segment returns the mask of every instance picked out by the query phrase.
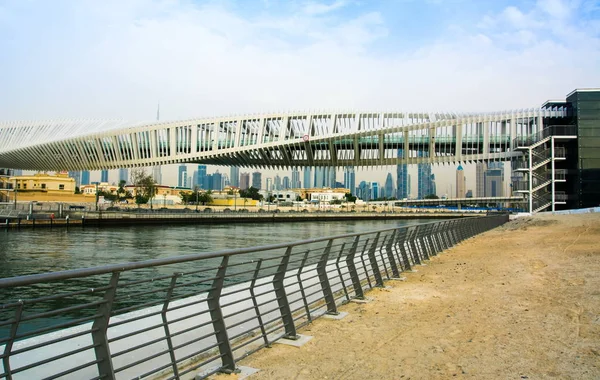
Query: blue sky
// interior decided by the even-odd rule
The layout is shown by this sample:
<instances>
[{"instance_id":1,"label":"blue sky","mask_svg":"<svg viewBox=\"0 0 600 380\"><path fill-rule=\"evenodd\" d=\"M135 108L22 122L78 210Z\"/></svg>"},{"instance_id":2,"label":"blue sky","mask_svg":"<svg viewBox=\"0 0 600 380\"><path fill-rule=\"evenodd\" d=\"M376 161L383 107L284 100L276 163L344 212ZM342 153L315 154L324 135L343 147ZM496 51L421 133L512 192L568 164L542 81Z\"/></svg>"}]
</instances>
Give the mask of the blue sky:
<instances>
[{"instance_id":1,"label":"blue sky","mask_svg":"<svg viewBox=\"0 0 600 380\"><path fill-rule=\"evenodd\" d=\"M428 0L369 1L365 0L309 1L285 1L109 0L100 2L88 0L0 0L0 69L1 75L0 112L3 120L72 117L151 119L160 100L163 117L173 119L223 114L298 109L402 109L476 111L536 106L548 98L562 97L576 87L594 87L600 84L600 2L579 0L506 1Z\"/></svg>"},{"instance_id":2,"label":"blue sky","mask_svg":"<svg viewBox=\"0 0 600 380\"><path fill-rule=\"evenodd\" d=\"M576 87L600 87L600 1L580 0L529 0L525 1L489 0L366 0L292 1L107 0L0 0L0 119L103 118L134 120L153 120L159 101L163 120L272 111L328 109L365 110L481 111L536 107L549 98L562 98Z\"/></svg>"}]
</instances>

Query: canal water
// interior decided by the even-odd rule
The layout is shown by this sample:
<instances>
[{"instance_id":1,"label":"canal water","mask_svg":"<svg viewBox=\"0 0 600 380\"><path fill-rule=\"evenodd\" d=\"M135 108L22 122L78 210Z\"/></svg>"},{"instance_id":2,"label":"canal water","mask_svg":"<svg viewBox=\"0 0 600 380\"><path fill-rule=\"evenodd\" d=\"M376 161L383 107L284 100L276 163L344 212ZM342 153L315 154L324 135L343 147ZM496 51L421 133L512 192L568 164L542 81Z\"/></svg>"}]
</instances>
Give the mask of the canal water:
<instances>
[{"instance_id":1,"label":"canal water","mask_svg":"<svg viewBox=\"0 0 600 380\"><path fill-rule=\"evenodd\" d=\"M0 277L3 278L154 259L289 242L359 232L365 232L430 222L425 219L407 220L341 221L204 225L192 225L104 227L78 227L54 229L43 228L0 231ZM45 283L31 287L0 290L0 306L20 299L31 300L57 293L74 292L99 286L98 279L82 278L59 283ZM176 272L188 272L202 269L203 265L212 268L218 267L219 258L191 263L181 263L168 266L147 268L127 273L132 276L119 282L131 281L169 276ZM19 332L26 332L90 315L90 310L79 310L49 317L21 322ZM72 306L93 300L95 296L78 296L46 301L27 306L22 312L29 314L46 312ZM134 308L153 300L155 295L127 297L127 289L120 288L119 293L122 299L115 307ZM1 322L14 317L14 306L0 309L0 341L9 334L9 326ZM235 257L242 261L266 259L265 255L273 255L272 251L246 254ZM167 284L158 281L144 284L144 289L163 289ZM250 274L226 279L232 282L247 281ZM107 285L108 277L99 284ZM141 291L133 286L132 292ZM199 285L197 291L204 289Z\"/></svg>"},{"instance_id":2,"label":"canal water","mask_svg":"<svg viewBox=\"0 0 600 380\"><path fill-rule=\"evenodd\" d=\"M50 229L44 228L0 231L0 278L130 262L192 254L289 242L321 237L374 230L427 222L431 220L415 219L415 220L307 222L211 225L131 226L121 227Z\"/></svg>"}]
</instances>

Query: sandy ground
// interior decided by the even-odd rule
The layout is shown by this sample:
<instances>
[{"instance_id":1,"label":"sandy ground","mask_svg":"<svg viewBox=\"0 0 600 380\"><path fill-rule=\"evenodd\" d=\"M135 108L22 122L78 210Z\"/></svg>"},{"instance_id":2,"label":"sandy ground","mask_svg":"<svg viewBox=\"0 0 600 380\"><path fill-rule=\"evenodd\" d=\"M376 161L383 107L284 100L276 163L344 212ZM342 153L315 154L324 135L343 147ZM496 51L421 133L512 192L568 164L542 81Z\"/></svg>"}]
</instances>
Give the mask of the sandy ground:
<instances>
[{"instance_id":1,"label":"sandy ground","mask_svg":"<svg viewBox=\"0 0 600 380\"><path fill-rule=\"evenodd\" d=\"M367 294L375 300L367 304L351 303L339 309L350 313L342 320L319 319L298 332L315 337L301 348L276 344L273 348L262 350L237 364L261 369L251 379L442 379L450 378L525 379L553 378L562 379L600 379L600 214L585 215L541 216L516 220L502 227L466 241L434 258L414 273L406 273L406 282L387 281L388 289L375 289ZM235 379L237 375L217 375L217 379Z\"/></svg>"}]
</instances>

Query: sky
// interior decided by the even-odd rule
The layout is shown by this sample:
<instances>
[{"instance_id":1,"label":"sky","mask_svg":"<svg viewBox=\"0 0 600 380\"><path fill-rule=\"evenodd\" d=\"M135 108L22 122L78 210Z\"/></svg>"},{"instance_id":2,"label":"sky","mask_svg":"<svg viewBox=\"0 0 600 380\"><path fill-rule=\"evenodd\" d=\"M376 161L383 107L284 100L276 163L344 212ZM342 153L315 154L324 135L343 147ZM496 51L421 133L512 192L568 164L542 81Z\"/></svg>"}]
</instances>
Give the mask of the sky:
<instances>
[{"instance_id":1,"label":"sky","mask_svg":"<svg viewBox=\"0 0 600 380\"><path fill-rule=\"evenodd\" d=\"M575 88L600 87L600 0L381 0L336 0L322 1L233 0L215 1L185 0L0 0L0 121L68 118L119 119L138 121L155 119L159 102L161 120L293 110L495 111L539 106L547 99L562 99ZM467 188L475 187L471 168L466 166ZM442 179L449 166L434 168ZM167 170L167 178L176 178L175 168ZM376 179L383 182L389 167Z\"/></svg>"}]
</instances>

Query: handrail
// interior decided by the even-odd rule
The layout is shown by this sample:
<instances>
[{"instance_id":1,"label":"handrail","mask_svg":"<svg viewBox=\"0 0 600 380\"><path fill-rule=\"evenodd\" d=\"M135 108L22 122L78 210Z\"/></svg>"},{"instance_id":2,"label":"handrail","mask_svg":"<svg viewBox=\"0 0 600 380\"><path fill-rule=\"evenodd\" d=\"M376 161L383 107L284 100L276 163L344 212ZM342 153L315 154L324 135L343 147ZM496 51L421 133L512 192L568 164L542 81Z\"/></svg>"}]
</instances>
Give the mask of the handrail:
<instances>
[{"instance_id":1,"label":"handrail","mask_svg":"<svg viewBox=\"0 0 600 380\"><path fill-rule=\"evenodd\" d=\"M201 374L202 378L218 371L235 371L237 360L280 339L294 339L298 328L326 313L337 314L337 306L354 298L362 298L367 289L383 286L383 282L472 236L508 222L507 213L487 216L448 220L277 244L130 263L3 279L0 283L5 299L0 301L0 355L0 379L11 379L16 373L22 377L131 378L158 376L173 379L209 368L217 368ZM53 348L59 342L60 350Z\"/></svg>"}]
</instances>

